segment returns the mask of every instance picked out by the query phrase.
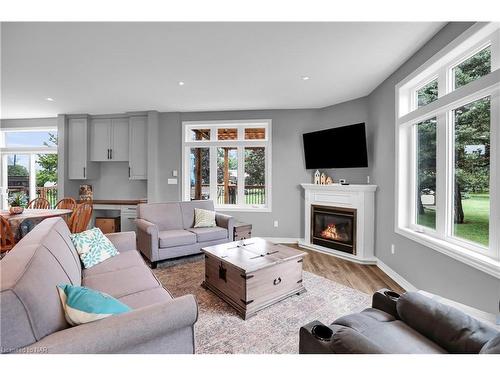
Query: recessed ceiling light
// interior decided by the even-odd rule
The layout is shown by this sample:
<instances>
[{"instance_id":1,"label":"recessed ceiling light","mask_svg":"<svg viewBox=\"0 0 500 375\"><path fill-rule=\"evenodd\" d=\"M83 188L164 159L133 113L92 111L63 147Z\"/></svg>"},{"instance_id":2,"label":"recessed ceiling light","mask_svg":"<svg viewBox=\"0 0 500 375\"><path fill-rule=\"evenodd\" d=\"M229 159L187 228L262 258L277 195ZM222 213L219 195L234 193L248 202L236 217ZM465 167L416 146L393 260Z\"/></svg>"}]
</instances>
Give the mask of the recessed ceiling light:
<instances>
[{"instance_id":1,"label":"recessed ceiling light","mask_svg":"<svg viewBox=\"0 0 500 375\"><path fill-rule=\"evenodd\" d=\"M50 102L54 101L54 99L50 97L47 97L46 100L48 101L52 101Z\"/></svg>"},{"instance_id":2,"label":"recessed ceiling light","mask_svg":"<svg viewBox=\"0 0 500 375\"><path fill-rule=\"evenodd\" d=\"M178 85L181 86L185 85L185 82L184 81L180 81L179 80Z\"/></svg>"},{"instance_id":3,"label":"recessed ceiling light","mask_svg":"<svg viewBox=\"0 0 500 375\"><path fill-rule=\"evenodd\" d=\"M302 76L302 78L301 76L302 80L306 81L310 79L310 77L308 76Z\"/></svg>"}]
</instances>

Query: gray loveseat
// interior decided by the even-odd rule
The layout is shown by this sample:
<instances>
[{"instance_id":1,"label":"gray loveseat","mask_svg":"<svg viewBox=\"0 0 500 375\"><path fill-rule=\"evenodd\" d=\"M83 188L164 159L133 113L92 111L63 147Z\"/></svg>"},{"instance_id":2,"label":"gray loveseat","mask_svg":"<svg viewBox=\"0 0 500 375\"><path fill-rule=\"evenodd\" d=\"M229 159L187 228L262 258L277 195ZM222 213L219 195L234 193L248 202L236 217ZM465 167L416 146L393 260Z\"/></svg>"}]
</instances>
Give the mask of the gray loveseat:
<instances>
[{"instance_id":1,"label":"gray loveseat","mask_svg":"<svg viewBox=\"0 0 500 375\"><path fill-rule=\"evenodd\" d=\"M192 201L165 203L139 204L137 210L137 223L138 248L151 263L151 267L155 268L158 261L194 254L200 253L202 247L231 242L233 238L234 218L225 214L216 213L216 227L210 228L194 228L194 208L209 210L214 210L213 202L209 200Z\"/></svg>"},{"instance_id":2,"label":"gray loveseat","mask_svg":"<svg viewBox=\"0 0 500 375\"><path fill-rule=\"evenodd\" d=\"M190 294L175 299L164 289L136 250L136 240L134 231L107 235L121 253L89 269L82 269L79 257L69 237L70 233L66 224L61 218L52 218L42 222L16 245L0 262L1 271L0 318L0 343L1 353L194 353L194 327L198 314L196 299ZM109 294L131 307L134 311L73 327L66 322L56 286L62 283L86 286Z\"/></svg>"},{"instance_id":3,"label":"gray loveseat","mask_svg":"<svg viewBox=\"0 0 500 375\"><path fill-rule=\"evenodd\" d=\"M472 354L500 354L500 332L499 327L481 318L476 319L451 305L438 302L439 298L431 298L427 292L407 292L400 296L396 293L386 289L374 293L372 307L359 313L347 315L336 320L328 327L316 320L300 328L299 353L306 354L336 353L343 354L437 354L449 353Z\"/></svg>"}]
</instances>

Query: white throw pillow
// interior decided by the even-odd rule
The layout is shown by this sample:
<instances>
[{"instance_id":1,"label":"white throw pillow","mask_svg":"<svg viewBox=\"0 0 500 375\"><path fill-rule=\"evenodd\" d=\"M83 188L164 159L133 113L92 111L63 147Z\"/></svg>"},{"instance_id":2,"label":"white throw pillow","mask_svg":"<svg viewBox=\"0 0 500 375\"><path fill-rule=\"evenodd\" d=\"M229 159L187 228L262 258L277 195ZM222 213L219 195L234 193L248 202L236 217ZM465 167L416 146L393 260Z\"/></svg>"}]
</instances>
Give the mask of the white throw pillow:
<instances>
[{"instance_id":1,"label":"white throw pillow","mask_svg":"<svg viewBox=\"0 0 500 375\"><path fill-rule=\"evenodd\" d=\"M105 236L99 228L94 228L80 233L69 235L83 263L85 268L89 268L100 263L109 258L118 255L118 251L108 238Z\"/></svg>"},{"instance_id":2,"label":"white throw pillow","mask_svg":"<svg viewBox=\"0 0 500 375\"><path fill-rule=\"evenodd\" d=\"M199 208L195 208L195 221L194 228L211 227L216 227L215 215L215 211L200 209Z\"/></svg>"}]
</instances>

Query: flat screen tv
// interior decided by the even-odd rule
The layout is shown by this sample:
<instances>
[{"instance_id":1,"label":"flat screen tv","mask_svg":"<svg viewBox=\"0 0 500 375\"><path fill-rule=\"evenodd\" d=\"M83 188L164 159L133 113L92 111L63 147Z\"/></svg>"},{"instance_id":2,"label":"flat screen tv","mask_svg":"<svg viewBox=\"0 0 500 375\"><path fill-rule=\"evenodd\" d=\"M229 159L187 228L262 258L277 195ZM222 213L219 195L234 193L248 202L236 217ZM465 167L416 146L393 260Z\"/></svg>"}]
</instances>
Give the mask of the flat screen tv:
<instances>
[{"instance_id":1,"label":"flat screen tv","mask_svg":"<svg viewBox=\"0 0 500 375\"><path fill-rule=\"evenodd\" d=\"M356 124L303 134L303 139L306 169L341 168L355 168L368 166L365 127L364 123Z\"/></svg>"}]
</instances>

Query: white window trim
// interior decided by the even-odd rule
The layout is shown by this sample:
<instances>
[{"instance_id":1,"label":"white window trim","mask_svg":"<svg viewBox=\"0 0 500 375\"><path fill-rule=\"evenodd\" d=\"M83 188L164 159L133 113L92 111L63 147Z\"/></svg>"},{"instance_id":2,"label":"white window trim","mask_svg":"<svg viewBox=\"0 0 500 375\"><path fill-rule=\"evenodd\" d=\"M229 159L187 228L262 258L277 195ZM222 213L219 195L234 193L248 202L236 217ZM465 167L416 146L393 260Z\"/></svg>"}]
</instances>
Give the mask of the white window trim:
<instances>
[{"instance_id":1,"label":"white window trim","mask_svg":"<svg viewBox=\"0 0 500 375\"><path fill-rule=\"evenodd\" d=\"M266 153L265 161L266 165L266 185L265 190L266 200L266 204L262 206L252 206L239 204L235 205L221 205L217 204L217 200L213 198L217 196L216 188L217 184L217 173L210 173L210 196L214 203L214 207L219 211L238 212L272 212L272 119L258 119L256 120L235 120L213 121L182 121L182 153L181 157L182 167L181 190L182 194L182 198L185 202L190 200L190 177L189 164L185 162L189 156L189 152L190 148L206 148L226 146L238 148L238 186L244 186L244 156L241 148L254 146L257 147L265 147ZM238 128L238 140L217 141L217 129L222 128L232 128L230 127ZM265 138L261 140L244 140L244 128L265 128ZM198 129L203 128L210 129L210 140L188 140L188 131L192 129ZM210 164L210 170L217 170L217 161L215 153L211 153ZM238 194L237 201L240 202L244 201L243 190L238 189Z\"/></svg>"},{"instance_id":2,"label":"white window trim","mask_svg":"<svg viewBox=\"0 0 500 375\"><path fill-rule=\"evenodd\" d=\"M396 164L395 176L395 232L399 234L500 279L500 172L500 128L494 124L500 124L500 31L498 23L479 23L474 25L453 41L395 87L396 108L395 116ZM490 195L490 246L486 255L485 248L448 236L451 218L446 218L453 202L448 202L446 197L452 198L449 193L453 187L453 178L451 164L453 140L449 129L453 124L448 111L487 96L491 96L491 116ZM410 223L416 209L411 202L415 193L415 146L411 132L415 131L415 124L437 116L437 163L436 202L437 208L436 231ZM453 80L451 69L490 44L492 50L491 73L451 92ZM438 99L424 107L416 108L415 94L418 89L435 79L438 75ZM439 143L446 139L445 146Z\"/></svg>"},{"instance_id":3,"label":"white window trim","mask_svg":"<svg viewBox=\"0 0 500 375\"><path fill-rule=\"evenodd\" d=\"M30 176L29 187L30 191L34 191L36 188L36 174L32 172L35 170L35 161L34 155L39 154L58 154L58 146L18 147L5 147L5 138L4 134L8 132L15 132L50 131L57 132L58 128L42 126L38 127L32 126L27 127L17 128L6 128L0 129L0 180L1 184L0 185L2 190L0 194L2 198L0 202L0 206L3 210L8 208L7 195L8 175L7 177L8 163L7 159L9 155L17 154L18 155L28 155L30 160Z\"/></svg>"}]
</instances>

